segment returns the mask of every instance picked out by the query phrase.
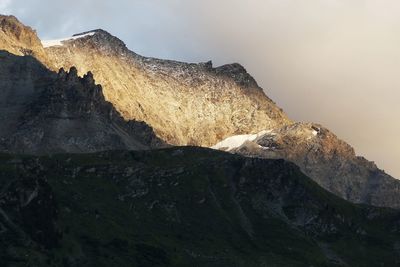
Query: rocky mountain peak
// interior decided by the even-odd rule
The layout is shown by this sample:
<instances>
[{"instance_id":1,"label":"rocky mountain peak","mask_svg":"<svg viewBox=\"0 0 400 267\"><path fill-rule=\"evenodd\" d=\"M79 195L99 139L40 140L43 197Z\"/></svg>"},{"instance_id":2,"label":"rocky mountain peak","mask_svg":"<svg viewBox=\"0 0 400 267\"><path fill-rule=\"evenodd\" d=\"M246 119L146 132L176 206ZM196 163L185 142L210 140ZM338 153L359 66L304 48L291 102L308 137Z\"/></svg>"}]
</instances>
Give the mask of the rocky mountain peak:
<instances>
[{"instance_id":1,"label":"rocky mountain peak","mask_svg":"<svg viewBox=\"0 0 400 267\"><path fill-rule=\"evenodd\" d=\"M87 74L86 73L83 77L83 81L84 80L86 84L94 84L95 82L93 75L94 74L90 71L88 71Z\"/></svg>"},{"instance_id":2,"label":"rocky mountain peak","mask_svg":"<svg viewBox=\"0 0 400 267\"><path fill-rule=\"evenodd\" d=\"M36 33L32 28L21 23L16 17L12 16L0 15L0 50L5 50L16 55L31 55L35 57L48 66L53 66L52 62L47 57L42 46L41 42Z\"/></svg>"},{"instance_id":3,"label":"rocky mountain peak","mask_svg":"<svg viewBox=\"0 0 400 267\"><path fill-rule=\"evenodd\" d=\"M202 68L206 70L213 70L213 63L210 59L210 61L204 62L199 63L198 65Z\"/></svg>"},{"instance_id":4,"label":"rocky mountain peak","mask_svg":"<svg viewBox=\"0 0 400 267\"><path fill-rule=\"evenodd\" d=\"M80 46L83 48L88 47L99 50L104 53L113 54L117 54L125 52L128 50L124 42L118 38L112 35L106 31L102 29L95 29L97 30L88 31L76 34L74 34L70 40L65 40L65 44L72 44L76 46Z\"/></svg>"},{"instance_id":5,"label":"rocky mountain peak","mask_svg":"<svg viewBox=\"0 0 400 267\"><path fill-rule=\"evenodd\" d=\"M28 26L26 26L19 21L15 16L12 16L0 15L0 28L2 32L11 36L12 34L15 38L15 39L20 41L28 45L34 46L35 45L40 44L40 41L36 34L36 33L33 29Z\"/></svg>"},{"instance_id":6,"label":"rocky mountain peak","mask_svg":"<svg viewBox=\"0 0 400 267\"><path fill-rule=\"evenodd\" d=\"M50 95L54 96L54 92L58 92L64 96L61 98L66 99L67 97L71 97L76 100L80 99L83 106L88 107L93 105L87 105L94 101L104 101L104 97L102 93L102 89L101 85L96 85L91 72L89 72L82 77L78 77L78 71L76 67L71 67L68 73L64 69L60 69L58 73L57 79L54 86L50 87L52 91L46 92ZM78 102L70 102L77 106ZM85 110L85 113L90 113L90 110ZM77 110L82 110L81 108ZM58 100L55 102L59 102Z\"/></svg>"},{"instance_id":7,"label":"rocky mountain peak","mask_svg":"<svg viewBox=\"0 0 400 267\"><path fill-rule=\"evenodd\" d=\"M78 75L78 70L74 66L70 68L69 72L67 72L66 79L66 81L73 82L77 81L81 81L81 80Z\"/></svg>"},{"instance_id":8,"label":"rocky mountain peak","mask_svg":"<svg viewBox=\"0 0 400 267\"><path fill-rule=\"evenodd\" d=\"M99 87L99 91L102 91L101 86L102 85L96 85L94 80L93 75L90 71L83 75L83 77L79 77L78 75L78 71L76 67L72 66L69 71L65 71L63 67L59 69L57 77L58 77L57 81L61 83L65 83L70 84L79 83L86 88L97 87Z\"/></svg>"},{"instance_id":9,"label":"rocky mountain peak","mask_svg":"<svg viewBox=\"0 0 400 267\"><path fill-rule=\"evenodd\" d=\"M240 85L242 86L249 87L259 87L256 81L247 71L243 66L238 63L232 63L234 64L229 64L218 67L215 70L218 75L224 75L230 78L231 78Z\"/></svg>"}]
</instances>

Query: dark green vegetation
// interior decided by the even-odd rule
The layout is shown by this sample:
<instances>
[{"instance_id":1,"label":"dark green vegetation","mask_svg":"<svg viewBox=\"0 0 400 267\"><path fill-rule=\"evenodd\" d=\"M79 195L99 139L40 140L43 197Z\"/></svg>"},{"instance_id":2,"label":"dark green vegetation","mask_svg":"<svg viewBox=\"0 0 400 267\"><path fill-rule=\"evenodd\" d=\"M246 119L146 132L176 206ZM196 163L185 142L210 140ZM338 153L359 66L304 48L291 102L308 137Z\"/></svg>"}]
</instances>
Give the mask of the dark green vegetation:
<instances>
[{"instance_id":1,"label":"dark green vegetation","mask_svg":"<svg viewBox=\"0 0 400 267\"><path fill-rule=\"evenodd\" d=\"M400 214L392 210L353 205L325 191L301 173L296 166L281 160L266 160L241 157L211 150L187 147L141 152L107 152L83 155L64 155L41 157L0 155L0 266L107 266L317 266L399 266L400 234Z\"/></svg>"}]
</instances>

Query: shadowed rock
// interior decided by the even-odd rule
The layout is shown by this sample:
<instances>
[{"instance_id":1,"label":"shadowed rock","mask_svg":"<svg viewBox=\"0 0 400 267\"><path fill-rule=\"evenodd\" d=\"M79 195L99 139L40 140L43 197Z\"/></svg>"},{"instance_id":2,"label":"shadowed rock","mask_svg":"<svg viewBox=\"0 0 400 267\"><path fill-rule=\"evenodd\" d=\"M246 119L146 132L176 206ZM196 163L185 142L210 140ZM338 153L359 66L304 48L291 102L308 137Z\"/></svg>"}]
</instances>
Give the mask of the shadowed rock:
<instances>
[{"instance_id":1,"label":"shadowed rock","mask_svg":"<svg viewBox=\"0 0 400 267\"><path fill-rule=\"evenodd\" d=\"M2 150L18 153L90 152L114 149L147 149L160 146L164 143L156 137L151 128L142 122L132 121L125 121L109 102L105 101L101 86L94 83L93 74L87 73L82 79L77 74L77 70L73 66L68 73L61 69L57 74L48 70L32 57L20 57L4 52L0 52L0 76L5 77L0 82L0 103L2 114L0 120L3 126L0 131L1 145Z\"/></svg>"}]
</instances>

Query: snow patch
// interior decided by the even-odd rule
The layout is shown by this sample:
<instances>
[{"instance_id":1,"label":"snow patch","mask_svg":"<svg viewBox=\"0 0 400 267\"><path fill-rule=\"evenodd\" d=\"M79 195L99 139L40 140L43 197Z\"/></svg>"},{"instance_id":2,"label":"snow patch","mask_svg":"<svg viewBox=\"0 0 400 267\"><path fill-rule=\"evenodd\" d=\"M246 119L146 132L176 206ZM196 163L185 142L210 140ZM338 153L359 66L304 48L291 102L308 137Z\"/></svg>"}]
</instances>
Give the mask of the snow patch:
<instances>
[{"instance_id":1,"label":"snow patch","mask_svg":"<svg viewBox=\"0 0 400 267\"><path fill-rule=\"evenodd\" d=\"M46 47L58 46L62 46L64 41L74 40L89 36L93 36L96 32L89 32L87 33L70 37L60 39L50 40L45 40L41 41L43 46L43 47L48 48Z\"/></svg>"},{"instance_id":2,"label":"snow patch","mask_svg":"<svg viewBox=\"0 0 400 267\"><path fill-rule=\"evenodd\" d=\"M264 150L271 150L272 148L259 145L258 143L257 146L257 147Z\"/></svg>"},{"instance_id":3,"label":"snow patch","mask_svg":"<svg viewBox=\"0 0 400 267\"><path fill-rule=\"evenodd\" d=\"M269 130L268 131L264 130L257 134L237 135L229 137L211 147L213 149L218 149L228 151L239 147L248 141L255 141L257 138L262 136L268 133L273 133L271 132L273 131Z\"/></svg>"}]
</instances>

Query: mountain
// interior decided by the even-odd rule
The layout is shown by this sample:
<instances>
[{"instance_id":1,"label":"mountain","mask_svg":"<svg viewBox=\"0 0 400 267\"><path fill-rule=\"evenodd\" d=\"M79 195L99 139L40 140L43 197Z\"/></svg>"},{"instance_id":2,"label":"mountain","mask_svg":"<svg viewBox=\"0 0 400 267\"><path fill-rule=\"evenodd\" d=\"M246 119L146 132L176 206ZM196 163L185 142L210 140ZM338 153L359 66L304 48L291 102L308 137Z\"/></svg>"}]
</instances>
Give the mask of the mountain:
<instances>
[{"instance_id":1,"label":"mountain","mask_svg":"<svg viewBox=\"0 0 400 267\"><path fill-rule=\"evenodd\" d=\"M143 57L128 50L123 42L103 30L86 32L58 40L40 41L33 29L22 24L13 16L0 16L0 152L0 217L0 266L52 266L59 267L98 266L308 266L400 266L400 210L351 203L347 201L399 208L399 182L365 159L356 156L352 148L321 125L294 122L269 98L240 64L213 67L211 62L192 64ZM190 146L213 146L208 148Z\"/></svg>"},{"instance_id":2,"label":"mountain","mask_svg":"<svg viewBox=\"0 0 400 267\"><path fill-rule=\"evenodd\" d=\"M184 145L189 144L207 146L215 145L216 141L233 135L259 132L263 130L272 130L280 134L281 150L266 154L264 150L252 150L251 155L256 156L287 159L299 165L304 172L325 188L342 197L356 203L365 203L380 206L400 207L400 182L381 171L371 162L356 156L354 149L323 127L324 134L311 139L303 134L303 129L311 129L310 124L293 124L279 108L264 94L255 81L240 65L236 64L213 68L211 64L189 64L143 57L128 50L123 42L104 31L98 30L89 35L63 42L63 44L44 48L59 67L77 66L81 73L91 70L104 86L106 96L126 118L137 118L145 121L155 128L156 133L163 139L175 145ZM234 152L250 155L245 151L236 149Z\"/></svg>"},{"instance_id":3,"label":"mountain","mask_svg":"<svg viewBox=\"0 0 400 267\"><path fill-rule=\"evenodd\" d=\"M0 154L0 266L142 266L281 266L398 266L400 262L400 215L398 211L351 204L324 190L303 174L294 164L279 160L247 158L213 150L191 147L180 147L160 150L130 152L126 151L104 152L93 154L68 154L37 157Z\"/></svg>"},{"instance_id":4,"label":"mountain","mask_svg":"<svg viewBox=\"0 0 400 267\"><path fill-rule=\"evenodd\" d=\"M155 135L163 141L172 145L197 145L225 149L219 143L243 135L253 135L261 132L263 137L246 146L234 146L228 151L254 157L282 158L296 163L302 171L322 186L339 196L356 203L364 203L377 206L400 207L400 181L393 178L362 157L356 156L352 147L320 125L293 122L287 116L273 101L269 99L246 70L240 64L232 64L214 68L211 62L194 64L143 57L129 50L121 40L102 30L86 32L65 39L39 42L34 31L18 22L15 18L2 16L1 44L4 49L12 53L23 54L31 46L29 53L39 60L48 68L52 70L76 68L78 75L83 76L89 72L93 73L93 77L102 87L105 100L110 102L125 120L142 121L154 129ZM96 151L106 149L119 149L132 146L117 146L112 142L100 147L93 146L89 150L84 146L74 152ZM29 117L25 122L24 136L29 135ZM104 123L93 132L107 128L108 123ZM57 145L59 137L51 139ZM141 135L145 139L146 130ZM19 36L32 36L23 39Z\"/></svg>"},{"instance_id":5,"label":"mountain","mask_svg":"<svg viewBox=\"0 0 400 267\"><path fill-rule=\"evenodd\" d=\"M258 131L267 128L279 127L290 122L286 115L271 100L265 96L264 92L242 66L235 64L214 68L211 62L196 64L191 64L143 57L128 50L122 41L102 30L95 30L92 34L84 33L78 38L63 41L61 45L50 46L45 49L50 58L56 62L56 68L75 66L81 75L91 70L96 80L103 85L105 96L126 119L133 119L145 121L154 128L157 135L168 143L176 145L193 145L210 146L230 135Z\"/></svg>"},{"instance_id":6,"label":"mountain","mask_svg":"<svg viewBox=\"0 0 400 267\"><path fill-rule=\"evenodd\" d=\"M0 51L0 109L1 113L0 120L0 150L16 153L43 154L48 153L73 152L90 152L114 149L148 149L154 147L162 146L164 143L156 137L152 129L143 122L131 121L125 121L109 102L105 101L101 86L95 84L92 74L88 72L83 78L78 77L76 69L72 68L68 73L62 69L57 73L50 71L37 60L31 56L17 56L4 51Z\"/></svg>"}]
</instances>

